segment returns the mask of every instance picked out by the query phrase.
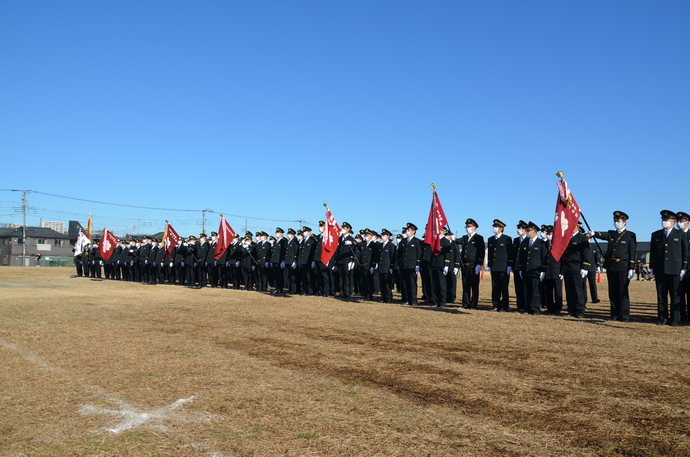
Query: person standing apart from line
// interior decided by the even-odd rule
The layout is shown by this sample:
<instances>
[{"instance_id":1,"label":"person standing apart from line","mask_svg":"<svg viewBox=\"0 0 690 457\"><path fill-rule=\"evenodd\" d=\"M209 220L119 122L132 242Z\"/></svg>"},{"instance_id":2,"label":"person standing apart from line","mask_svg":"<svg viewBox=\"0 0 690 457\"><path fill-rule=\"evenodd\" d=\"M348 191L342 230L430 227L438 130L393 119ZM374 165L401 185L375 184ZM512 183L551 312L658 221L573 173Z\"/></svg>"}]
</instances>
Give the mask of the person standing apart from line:
<instances>
[{"instance_id":1,"label":"person standing apart from line","mask_svg":"<svg viewBox=\"0 0 690 457\"><path fill-rule=\"evenodd\" d=\"M652 233L650 249L650 271L656 278L658 317L657 325L665 325L678 326L680 321L680 299L681 283L687 271L688 259L688 248L685 234L680 230L674 227L678 216L674 212L667 210L661 211L662 229Z\"/></svg>"},{"instance_id":2,"label":"person standing apart from line","mask_svg":"<svg viewBox=\"0 0 690 457\"><path fill-rule=\"evenodd\" d=\"M628 323L630 315L629 283L634 274L635 258L637 244L635 233L627 230L628 215L622 211L613 211L613 218L615 230L610 230L606 232L594 231L589 230L588 235L608 242L603 266L606 270L609 290L610 310L611 320L616 320Z\"/></svg>"}]
</instances>

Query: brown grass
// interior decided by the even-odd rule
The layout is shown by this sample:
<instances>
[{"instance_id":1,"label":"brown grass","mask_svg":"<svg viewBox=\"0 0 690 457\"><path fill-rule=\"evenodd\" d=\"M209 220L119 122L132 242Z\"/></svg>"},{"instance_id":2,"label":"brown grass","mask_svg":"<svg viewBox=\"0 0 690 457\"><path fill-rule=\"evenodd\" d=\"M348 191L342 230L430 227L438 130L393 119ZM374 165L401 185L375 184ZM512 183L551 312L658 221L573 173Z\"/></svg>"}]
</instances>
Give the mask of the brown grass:
<instances>
[{"instance_id":1,"label":"brown grass","mask_svg":"<svg viewBox=\"0 0 690 457\"><path fill-rule=\"evenodd\" d=\"M337 455L342 456L451 456L690 455L690 369L688 365L690 327L655 327L654 283L632 282L633 323L613 323L599 319L608 315L605 283L600 285L601 304L588 306L588 320L488 313L489 278L481 283L483 310L413 308L375 303L352 303L314 297L278 298L254 292L155 286L71 277L72 269L2 267L0 277L0 456L198 456L202 455L273 456ZM117 434L106 432L124 418L85 412L84 406L118 410L121 401L140 411L155 410L192 395L197 399L165 417Z\"/></svg>"}]
</instances>

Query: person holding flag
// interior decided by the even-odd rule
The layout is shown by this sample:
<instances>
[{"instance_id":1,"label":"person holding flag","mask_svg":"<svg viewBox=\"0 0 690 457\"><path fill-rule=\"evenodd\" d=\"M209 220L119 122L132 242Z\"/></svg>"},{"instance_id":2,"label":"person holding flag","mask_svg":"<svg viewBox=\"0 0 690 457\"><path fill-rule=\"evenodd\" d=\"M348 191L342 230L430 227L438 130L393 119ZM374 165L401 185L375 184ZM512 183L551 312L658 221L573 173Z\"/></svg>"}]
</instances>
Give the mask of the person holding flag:
<instances>
[{"instance_id":1,"label":"person holding flag","mask_svg":"<svg viewBox=\"0 0 690 457\"><path fill-rule=\"evenodd\" d=\"M613 221L615 229L604 232L589 230L588 236L607 241L607 251L604 256L604 262L603 266L606 270L609 290L610 310L610 320L628 322L630 317L629 283L635 272L635 257L637 245L636 234L626 229L629 217L624 211L613 211Z\"/></svg>"}]
</instances>

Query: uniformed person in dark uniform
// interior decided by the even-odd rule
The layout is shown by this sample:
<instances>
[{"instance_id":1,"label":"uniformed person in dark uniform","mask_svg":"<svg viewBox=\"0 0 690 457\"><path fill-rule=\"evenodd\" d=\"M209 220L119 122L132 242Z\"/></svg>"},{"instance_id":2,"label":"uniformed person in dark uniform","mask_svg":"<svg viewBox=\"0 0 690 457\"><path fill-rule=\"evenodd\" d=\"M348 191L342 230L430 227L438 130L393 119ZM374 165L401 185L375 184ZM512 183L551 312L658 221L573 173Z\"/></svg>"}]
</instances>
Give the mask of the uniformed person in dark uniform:
<instances>
[{"instance_id":1,"label":"uniformed person in dark uniform","mask_svg":"<svg viewBox=\"0 0 690 457\"><path fill-rule=\"evenodd\" d=\"M296 236L296 231L292 228L288 228L287 235L288 240L287 242L285 254L285 262L287 273L287 279L286 292L289 294L296 294L298 291L298 273L297 264L300 246Z\"/></svg>"},{"instance_id":2,"label":"uniformed person in dark uniform","mask_svg":"<svg viewBox=\"0 0 690 457\"><path fill-rule=\"evenodd\" d=\"M275 294L283 294L287 280L286 276L288 267L285 261L288 241L284 236L284 230L278 226L275 231L276 239L272 247L270 262L272 264L273 272L274 286L275 288L273 292Z\"/></svg>"},{"instance_id":3,"label":"uniformed person in dark uniform","mask_svg":"<svg viewBox=\"0 0 690 457\"><path fill-rule=\"evenodd\" d=\"M417 226L408 222L405 228L406 236L398 246L398 256L397 265L400 270L401 282L403 289L403 297L402 304L414 306L418 304L417 295L417 276L420 270L420 265L422 257L422 243L420 239L416 237Z\"/></svg>"},{"instance_id":4,"label":"uniformed person in dark uniform","mask_svg":"<svg viewBox=\"0 0 690 457\"><path fill-rule=\"evenodd\" d=\"M523 281L525 296L525 309L520 313L537 315L540 314L541 296L540 298L539 284L545 276L547 258L548 254L548 246L543 240L538 238L539 226L530 221L527 225L527 236L522 244L520 252L520 275Z\"/></svg>"},{"instance_id":5,"label":"uniformed person in dark uniform","mask_svg":"<svg viewBox=\"0 0 690 457\"><path fill-rule=\"evenodd\" d=\"M209 247L204 263L207 279L212 288L218 287L220 276L222 269L222 264L215 257L215 253L218 241L218 233L214 231L215 232L211 232L211 239L208 241Z\"/></svg>"},{"instance_id":6,"label":"uniformed person in dark uniform","mask_svg":"<svg viewBox=\"0 0 690 457\"><path fill-rule=\"evenodd\" d=\"M563 283L562 266L561 261L556 261L551 252L554 226L550 225L542 226L544 230L545 236L544 240L547 244L548 250L546 274L541 284L543 292L543 300L542 305L546 308L548 313L557 315L560 314L563 308Z\"/></svg>"},{"instance_id":7,"label":"uniformed person in dark uniform","mask_svg":"<svg viewBox=\"0 0 690 457\"><path fill-rule=\"evenodd\" d=\"M441 307L445 306L447 292L446 277L452 273L453 263L453 256L451 250L451 242L445 236L440 238L440 251L437 255L433 251L433 247L425 243L425 247L428 249L429 255L428 274L427 303L434 307Z\"/></svg>"},{"instance_id":8,"label":"uniformed person in dark uniform","mask_svg":"<svg viewBox=\"0 0 690 457\"><path fill-rule=\"evenodd\" d=\"M393 274L395 267L396 251L396 247L390 239L393 236L391 232L384 228L381 232L382 242L380 248L379 262L376 266L379 276L381 295L381 303L392 303L392 290Z\"/></svg>"},{"instance_id":9,"label":"uniformed person in dark uniform","mask_svg":"<svg viewBox=\"0 0 690 457\"><path fill-rule=\"evenodd\" d=\"M465 223L467 234L460 239L459 243L461 250L462 276L463 293L462 304L463 308L468 309L477 309L479 296L479 286L480 274L485 258L485 245L483 237L475 232L479 225L474 219L468 218Z\"/></svg>"},{"instance_id":10,"label":"uniformed person in dark uniform","mask_svg":"<svg viewBox=\"0 0 690 457\"><path fill-rule=\"evenodd\" d=\"M301 290L301 295L313 295L313 287L315 267L314 255L315 239L312 235L312 231L310 227L303 227L302 231L303 239L302 243L300 245L300 249L298 261L298 266L302 291Z\"/></svg>"},{"instance_id":11,"label":"uniformed person in dark uniform","mask_svg":"<svg viewBox=\"0 0 690 457\"><path fill-rule=\"evenodd\" d=\"M524 283L522 277L519 273L521 270L520 259L523 258L522 251L524 242L527 236L526 227L527 229L527 222L520 220L517 226L517 232L518 236L513 239L513 247L509 264L508 275L512 270L516 298L517 310L521 311L525 310L525 298Z\"/></svg>"},{"instance_id":12,"label":"uniformed person in dark uniform","mask_svg":"<svg viewBox=\"0 0 690 457\"><path fill-rule=\"evenodd\" d=\"M609 290L611 320L616 320L628 322L630 317L629 283L634 274L636 249L637 245L635 233L627 230L628 215L621 211L613 211L614 225L616 229L605 232L589 231L589 236L604 240L608 242L607 250L603 266L606 270Z\"/></svg>"},{"instance_id":13,"label":"uniformed person in dark uniform","mask_svg":"<svg viewBox=\"0 0 690 457\"><path fill-rule=\"evenodd\" d=\"M488 252L488 265L491 277L493 311L502 312L507 312L509 308L509 295L508 290L511 266L510 268L509 263L513 246L512 239L508 235L504 234L506 224L495 218L492 224L494 235L487 240Z\"/></svg>"},{"instance_id":14,"label":"uniformed person in dark uniform","mask_svg":"<svg viewBox=\"0 0 690 457\"><path fill-rule=\"evenodd\" d=\"M196 245L196 249L195 253L196 259L194 268L196 280L200 288L205 288L207 284L207 256L209 252L209 246L207 234L203 233L200 233L198 242Z\"/></svg>"},{"instance_id":15,"label":"uniformed person in dark uniform","mask_svg":"<svg viewBox=\"0 0 690 457\"><path fill-rule=\"evenodd\" d=\"M598 268L596 260L597 256L597 249L593 239L588 236L588 240L590 244L589 255L588 274L583 282L583 286L585 305L588 303L588 287L592 303L599 303L597 283L597 278ZM579 231L584 234L586 232L579 222L578 225Z\"/></svg>"},{"instance_id":16,"label":"uniformed person in dark uniform","mask_svg":"<svg viewBox=\"0 0 690 457\"><path fill-rule=\"evenodd\" d=\"M341 234L339 238L339 245L336 254L336 266L339 273L340 281L340 297L344 299L348 299L352 296L354 283L354 270L357 261L356 242L352 234L352 227L348 222L344 222L341 227Z\"/></svg>"},{"instance_id":17,"label":"uniformed person in dark uniform","mask_svg":"<svg viewBox=\"0 0 690 457\"><path fill-rule=\"evenodd\" d=\"M257 290L261 292L266 292L268 289L268 273L270 266L271 245L268 240L268 234L262 231L259 235L259 240L256 247L257 256L256 261L257 259Z\"/></svg>"},{"instance_id":18,"label":"uniformed person in dark uniform","mask_svg":"<svg viewBox=\"0 0 690 457\"><path fill-rule=\"evenodd\" d=\"M686 274L681 282L680 300L681 314L681 320L686 321L690 320L690 277ZM690 214L685 212L677 212L678 227L685 236L686 238L686 242L690 243L690 232L689 230ZM690 254L690 245L687 250Z\"/></svg>"},{"instance_id":19,"label":"uniformed person in dark uniform","mask_svg":"<svg viewBox=\"0 0 690 457\"><path fill-rule=\"evenodd\" d=\"M368 228L364 230L364 241L362 245L359 257L360 275L360 292L364 301L373 301L374 289L374 280L373 278L376 264L379 255L378 246L373 239L373 232Z\"/></svg>"},{"instance_id":20,"label":"uniformed person in dark uniform","mask_svg":"<svg viewBox=\"0 0 690 457\"><path fill-rule=\"evenodd\" d=\"M576 227L560 260L561 266L561 270L565 283L566 295L569 317L581 318L584 317L585 311L584 282L586 277L589 273L590 247L586 236L580 232L578 227Z\"/></svg>"},{"instance_id":21,"label":"uniformed person in dark uniform","mask_svg":"<svg viewBox=\"0 0 690 457\"><path fill-rule=\"evenodd\" d=\"M319 229L320 233L317 238L315 249L316 275L317 275L321 296L335 296L335 289L333 279L333 268L335 264L335 255L332 256L328 264L324 264L321 260L323 239L326 228L326 224L323 220L319 222Z\"/></svg>"},{"instance_id":22,"label":"uniformed person in dark uniform","mask_svg":"<svg viewBox=\"0 0 690 457\"><path fill-rule=\"evenodd\" d=\"M658 312L658 325L670 324L674 327L679 325L681 315L680 302L681 282L686 275L688 263L688 244L685 234L680 230L674 227L678 217L674 212L667 210L661 211L662 229L652 233L650 249L650 270L655 277L656 281ZM670 311L669 308L669 297L670 299Z\"/></svg>"},{"instance_id":23,"label":"uniformed person in dark uniform","mask_svg":"<svg viewBox=\"0 0 690 457\"><path fill-rule=\"evenodd\" d=\"M449 253L450 265L448 273L445 275L446 285L446 304L451 304L455 302L457 293L457 277L460 270L461 262L461 254L458 246L455 242L455 238L449 229L444 229L444 237L450 242Z\"/></svg>"}]
</instances>

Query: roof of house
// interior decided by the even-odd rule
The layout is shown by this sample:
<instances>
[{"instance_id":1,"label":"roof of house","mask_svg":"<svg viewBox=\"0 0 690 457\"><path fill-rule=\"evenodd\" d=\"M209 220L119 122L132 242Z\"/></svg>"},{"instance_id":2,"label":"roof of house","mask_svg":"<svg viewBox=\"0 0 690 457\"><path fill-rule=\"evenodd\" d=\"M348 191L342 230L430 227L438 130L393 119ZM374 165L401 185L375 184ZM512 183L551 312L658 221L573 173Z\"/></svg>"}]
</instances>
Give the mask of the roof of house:
<instances>
[{"instance_id":1,"label":"roof of house","mask_svg":"<svg viewBox=\"0 0 690 457\"><path fill-rule=\"evenodd\" d=\"M26 238L44 238L65 239L69 239L68 235L56 231L50 228L44 227L26 227ZM0 237L22 237L22 227L16 228L0 228Z\"/></svg>"}]
</instances>

